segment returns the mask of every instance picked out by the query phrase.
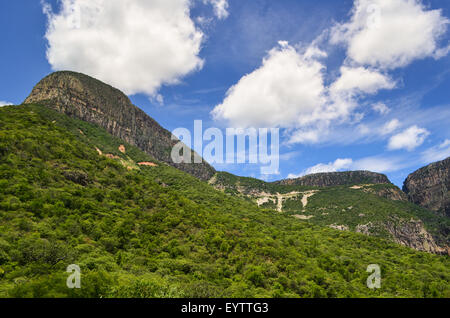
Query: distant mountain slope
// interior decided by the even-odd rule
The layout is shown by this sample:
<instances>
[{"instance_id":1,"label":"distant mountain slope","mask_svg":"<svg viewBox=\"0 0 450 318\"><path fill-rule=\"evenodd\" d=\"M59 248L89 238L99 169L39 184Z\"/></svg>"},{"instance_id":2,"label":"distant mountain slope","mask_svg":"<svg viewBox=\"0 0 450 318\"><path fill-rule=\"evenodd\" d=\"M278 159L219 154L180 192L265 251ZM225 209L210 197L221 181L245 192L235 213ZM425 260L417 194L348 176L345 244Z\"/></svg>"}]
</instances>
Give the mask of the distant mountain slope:
<instances>
[{"instance_id":1,"label":"distant mountain slope","mask_svg":"<svg viewBox=\"0 0 450 318\"><path fill-rule=\"evenodd\" d=\"M176 141L171 140L172 134L163 128L154 120L139 108L133 105L127 96L120 91L89 76L79 73L65 71L53 73L41 80L34 88L24 103L42 104L53 109L75 118L99 125L115 136L141 149L155 158L179 169L189 173L203 180L209 180L215 172L214 168L205 162L201 164L174 164L170 156L172 148Z\"/></svg>"},{"instance_id":2,"label":"distant mountain slope","mask_svg":"<svg viewBox=\"0 0 450 318\"><path fill-rule=\"evenodd\" d=\"M404 183L403 189L408 195L411 201L416 204L420 205L441 215L445 215L450 218L450 158L445 159L445 160L431 164L416 171L408 176Z\"/></svg>"},{"instance_id":3,"label":"distant mountain slope","mask_svg":"<svg viewBox=\"0 0 450 318\"><path fill-rule=\"evenodd\" d=\"M98 126L70 118L45 107L29 106L0 107L0 297L450 297L450 261L448 257L419 252L389 242L383 239L309 224L271 210L259 208L249 200L227 195L192 176L158 161L126 142L112 136ZM66 267L70 264L79 264L82 272L82 289L68 289ZM381 289L370 290L366 285L368 264L380 264L382 276Z\"/></svg>"},{"instance_id":4,"label":"distant mountain slope","mask_svg":"<svg viewBox=\"0 0 450 318\"><path fill-rule=\"evenodd\" d=\"M304 176L299 178L291 179L287 179L276 182L274 184L287 185L295 185L317 187L324 187L345 185L366 184L390 184L389 179L385 175L368 171L347 171L345 172L340 172L318 173Z\"/></svg>"},{"instance_id":5,"label":"distant mountain slope","mask_svg":"<svg viewBox=\"0 0 450 318\"><path fill-rule=\"evenodd\" d=\"M448 254L450 250L450 220L438 216L427 210L408 202L406 195L397 187L390 183L387 177L383 175L364 171L314 174L297 180L289 180L269 183L256 179L235 176L224 172L218 172L210 182L215 187L231 195L240 196L254 202L261 207L272 209L295 218L303 222L363 233L369 235L387 238L399 243L419 250L442 254Z\"/></svg>"}]
</instances>

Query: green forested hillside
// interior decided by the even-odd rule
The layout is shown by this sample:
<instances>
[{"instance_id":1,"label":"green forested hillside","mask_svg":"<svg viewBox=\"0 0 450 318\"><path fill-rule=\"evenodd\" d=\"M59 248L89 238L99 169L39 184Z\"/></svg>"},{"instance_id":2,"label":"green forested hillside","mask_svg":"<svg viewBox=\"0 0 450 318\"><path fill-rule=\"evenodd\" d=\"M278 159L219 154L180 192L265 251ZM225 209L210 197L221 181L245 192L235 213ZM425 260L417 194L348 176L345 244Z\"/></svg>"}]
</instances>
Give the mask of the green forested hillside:
<instances>
[{"instance_id":1,"label":"green forested hillside","mask_svg":"<svg viewBox=\"0 0 450 318\"><path fill-rule=\"evenodd\" d=\"M405 194L393 184L369 184L322 187L282 184L275 182L271 183L249 177L240 177L224 172L218 172L210 183L218 189L229 195L238 196L259 204L263 208L275 210L286 215L296 217L304 222L325 226L331 226L385 238L412 246L418 249L441 253L447 253L446 249L450 244L450 218L439 216L432 212L407 201ZM432 237L427 240L422 238L422 228L426 230ZM426 245L432 241L436 244L436 248L430 248Z\"/></svg>"},{"instance_id":2,"label":"green forested hillside","mask_svg":"<svg viewBox=\"0 0 450 318\"><path fill-rule=\"evenodd\" d=\"M383 239L297 221L291 216L260 208L250 200L228 195L189 175L152 159L137 149L110 136L102 130L84 122L74 120L39 106L12 106L0 108L0 297L450 297L450 257L418 252L392 243ZM79 264L82 272L82 289L67 289L65 268L70 264ZM374 291L366 287L368 264L380 264L382 272L382 288ZM157 167L136 165L142 161L156 163ZM124 145L126 153L119 151L119 145Z\"/></svg>"}]
</instances>

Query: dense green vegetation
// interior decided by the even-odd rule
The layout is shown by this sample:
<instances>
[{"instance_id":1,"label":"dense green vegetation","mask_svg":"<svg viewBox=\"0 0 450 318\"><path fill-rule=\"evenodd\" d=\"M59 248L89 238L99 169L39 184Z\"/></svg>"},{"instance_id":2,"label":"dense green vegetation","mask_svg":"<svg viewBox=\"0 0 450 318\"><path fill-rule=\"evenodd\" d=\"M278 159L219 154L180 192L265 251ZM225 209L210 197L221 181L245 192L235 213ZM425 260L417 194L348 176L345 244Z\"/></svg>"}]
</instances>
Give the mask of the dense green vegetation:
<instances>
[{"instance_id":1,"label":"dense green vegetation","mask_svg":"<svg viewBox=\"0 0 450 318\"><path fill-rule=\"evenodd\" d=\"M349 232L343 232L298 221L289 216L258 208L253 202L225 194L183 172L162 164L157 167L140 167L129 170L118 160L99 155L95 148L119 156L126 161L155 161L137 149L110 136L94 126L68 118L39 106L13 106L0 108L0 297L388 297L450 297L450 262L448 257L423 253L399 246L382 239ZM70 264L78 264L82 271L82 289L67 289L65 268ZM366 286L368 264L380 264L382 272L382 289L370 290ZM116 152L120 144L126 145L127 154Z\"/></svg>"},{"instance_id":2,"label":"dense green vegetation","mask_svg":"<svg viewBox=\"0 0 450 318\"><path fill-rule=\"evenodd\" d=\"M360 224L366 224L370 222L375 225L382 225L387 222L397 223L401 220L409 220L413 218L419 220L423 221L425 227L433 236L438 242L445 246L450 240L449 234L450 224L450 220L436 215L420 207L408 202L390 200L371 193L367 193L358 189L350 189L344 185L339 187L325 188L310 198L307 206L303 214L315 216L308 221L318 225L341 224L348 225L350 229L355 230L356 226ZM377 229L375 226L372 234L384 237L389 237L382 226ZM376 188L389 187L389 185L376 185L369 188ZM298 213L295 207L290 213Z\"/></svg>"},{"instance_id":3,"label":"dense green vegetation","mask_svg":"<svg viewBox=\"0 0 450 318\"><path fill-rule=\"evenodd\" d=\"M365 225L370 224L370 235L377 236L394 240L391 233L387 231L386 224L399 224L412 219L422 221L425 228L440 246L448 246L450 241L450 218L439 216L432 212L406 201L384 198L383 194L390 191L395 194L402 191L392 184L379 184L365 185L359 189L353 188L349 185L345 186L325 187L311 187L296 185L285 185L277 183L269 183L257 179L237 176L224 172L218 172L215 177L214 186L228 194L242 197L252 201L267 195L284 194L299 192L282 201L282 212L287 215L302 215L310 218L302 221L323 226L335 225L346 226L350 230L356 231L358 225ZM278 209L276 196L272 196L271 200L267 200L261 207L274 210ZM302 205L303 192L315 190L315 194L309 198L306 208Z\"/></svg>"}]
</instances>

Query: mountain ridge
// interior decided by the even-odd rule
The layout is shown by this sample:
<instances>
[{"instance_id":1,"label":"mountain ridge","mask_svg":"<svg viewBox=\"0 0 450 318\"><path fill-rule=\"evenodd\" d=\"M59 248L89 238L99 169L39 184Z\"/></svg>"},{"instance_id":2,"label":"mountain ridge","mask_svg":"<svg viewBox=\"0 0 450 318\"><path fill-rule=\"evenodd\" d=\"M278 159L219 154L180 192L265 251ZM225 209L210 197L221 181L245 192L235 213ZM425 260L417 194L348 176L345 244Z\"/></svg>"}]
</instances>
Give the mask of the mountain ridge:
<instances>
[{"instance_id":1,"label":"mountain ridge","mask_svg":"<svg viewBox=\"0 0 450 318\"><path fill-rule=\"evenodd\" d=\"M189 173L205 181L210 180L216 172L214 168L204 160L201 164L174 164L169 156L173 145L179 141L172 140L172 134L161 126L157 122L138 107L132 104L129 98L120 90L87 75L71 71L59 71L50 74L39 81L25 100L23 104L41 104L68 115L100 126L113 135L145 151L156 159ZM272 183L283 185L298 185L323 187L344 185L363 184L391 184L390 180L385 175L369 171L346 171L344 172L331 172L306 175L299 178L278 180ZM194 153L194 157L199 155Z\"/></svg>"},{"instance_id":2,"label":"mountain ridge","mask_svg":"<svg viewBox=\"0 0 450 318\"><path fill-rule=\"evenodd\" d=\"M371 194L393 201L406 202L408 198L403 192L392 184L386 175L368 171L351 171L310 174L299 178L282 180L268 183L261 180L236 176L222 172L217 172L208 163L196 164L173 164L169 155L171 148L175 143L170 132L161 127L156 121L132 104L128 97L117 89L81 73L63 71L53 73L41 80L33 89L23 104L42 104L48 108L77 119L97 125L116 137L142 150L160 162L167 164L192 175L203 181L207 181L217 189L222 190L230 194L248 198L259 205L281 212L287 212L301 220L309 220L314 223L340 229L351 230L369 235L378 235L389 237L399 243L416 249L440 254L449 252L445 231L438 221L420 212L413 213L414 218L409 220L401 209L413 212L415 209L406 206L398 207L377 203L380 207L394 209L394 215L385 214L366 216L366 207L358 206L351 212L346 208L355 206L347 200L342 201L343 206L337 210L335 205L324 207L318 206L314 201L319 197L326 201L330 200L330 193L356 200L362 195ZM117 158L130 169L135 169L139 163L121 157L114 148L112 153L105 154L113 158ZM311 210L305 206L310 196L317 209ZM339 215L341 210L350 215L344 217ZM144 162L140 164L153 165L158 164L151 162ZM418 215L423 215L427 221L423 222ZM430 235L427 228L432 223ZM73 178L85 177L76 174ZM374 200L369 195L365 200ZM327 208L327 212L319 212ZM101 155L101 150L96 148Z\"/></svg>"},{"instance_id":3,"label":"mountain ridge","mask_svg":"<svg viewBox=\"0 0 450 318\"><path fill-rule=\"evenodd\" d=\"M346 185L365 184L391 184L390 180L388 179L386 175L364 170L359 170L355 171L331 172L309 174L298 178L286 179L274 182L274 184L287 185L315 186L320 187L324 187Z\"/></svg>"},{"instance_id":4,"label":"mountain ridge","mask_svg":"<svg viewBox=\"0 0 450 318\"><path fill-rule=\"evenodd\" d=\"M130 168L127 162L153 161L149 155L93 124L72 118L41 105L4 106L0 112L0 297L94 297L98 298L137 297L239 298L296 297L449 297L449 258L416 251L379 237L373 237L309 223L258 206L248 200L225 194L191 175L157 161L153 165ZM366 287L368 264L379 264L383 274L383 288L372 290ZM82 289L68 289L66 267L71 264L78 264L82 271ZM379 202L376 196L366 195L374 202ZM307 205L315 206L314 196ZM340 189L348 194L348 186Z\"/></svg>"}]
</instances>

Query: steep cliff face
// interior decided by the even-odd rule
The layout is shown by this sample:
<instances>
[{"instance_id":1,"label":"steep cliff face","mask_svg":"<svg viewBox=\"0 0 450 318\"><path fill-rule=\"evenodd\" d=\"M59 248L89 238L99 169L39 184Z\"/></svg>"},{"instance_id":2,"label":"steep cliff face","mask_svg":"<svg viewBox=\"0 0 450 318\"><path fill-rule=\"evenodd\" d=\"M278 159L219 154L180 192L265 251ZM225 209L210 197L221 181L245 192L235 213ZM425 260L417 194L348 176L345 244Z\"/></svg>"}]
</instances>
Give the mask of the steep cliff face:
<instances>
[{"instance_id":1,"label":"steep cliff face","mask_svg":"<svg viewBox=\"0 0 450 318\"><path fill-rule=\"evenodd\" d=\"M73 72L55 72L40 81L34 88L24 103L29 104L41 104L73 117L95 124L103 128L116 137L138 147L155 158L203 180L208 180L214 175L215 171L208 163L194 164L183 163L179 164L174 164L170 156L173 145L178 141L171 140L172 134L163 128L154 120L139 108L133 105L127 96L120 91L89 76Z\"/></svg>"},{"instance_id":2,"label":"steep cliff face","mask_svg":"<svg viewBox=\"0 0 450 318\"><path fill-rule=\"evenodd\" d=\"M346 185L367 184L390 184L389 179L385 175L367 171L349 171L345 172L319 173L305 176L300 178L294 179L289 179L283 180L276 182L276 184L283 185L309 186L314 187L325 187Z\"/></svg>"},{"instance_id":3,"label":"steep cliff face","mask_svg":"<svg viewBox=\"0 0 450 318\"><path fill-rule=\"evenodd\" d=\"M415 203L435 212L440 215L445 215L450 217L450 196L449 192L450 184L450 158L445 159L445 160L431 164L409 175L407 179L405 180L403 189L408 195L411 202Z\"/></svg>"},{"instance_id":4,"label":"steep cliff face","mask_svg":"<svg viewBox=\"0 0 450 318\"><path fill-rule=\"evenodd\" d=\"M412 220L396 220L396 222L388 222L384 225L388 231L393 237L395 242L402 245L410 247L417 250L437 254L450 255L450 246L445 246L443 247L438 245L430 233L426 230L422 221L416 220L410 219Z\"/></svg>"}]
</instances>

